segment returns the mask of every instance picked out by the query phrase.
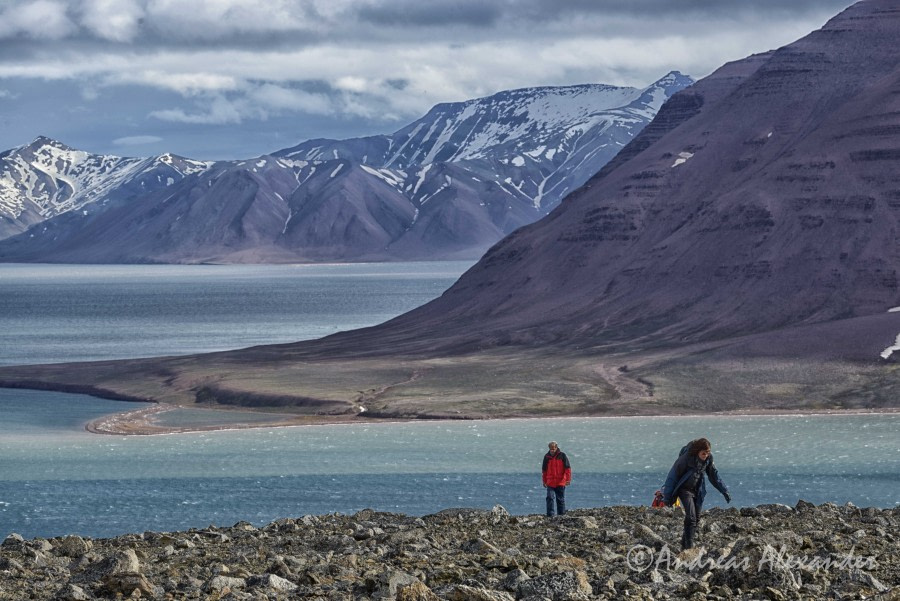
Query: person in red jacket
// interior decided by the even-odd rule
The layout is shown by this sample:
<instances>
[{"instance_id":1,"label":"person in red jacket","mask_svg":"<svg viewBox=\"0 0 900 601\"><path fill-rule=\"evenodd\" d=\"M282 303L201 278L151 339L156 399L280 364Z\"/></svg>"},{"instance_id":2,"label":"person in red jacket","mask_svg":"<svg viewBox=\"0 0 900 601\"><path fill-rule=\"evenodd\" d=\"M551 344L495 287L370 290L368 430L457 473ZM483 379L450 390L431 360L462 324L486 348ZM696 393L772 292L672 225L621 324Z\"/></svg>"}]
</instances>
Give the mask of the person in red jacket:
<instances>
[{"instance_id":1,"label":"person in red jacket","mask_svg":"<svg viewBox=\"0 0 900 601\"><path fill-rule=\"evenodd\" d=\"M565 453L561 451L554 440L548 443L549 450L544 457L542 467L542 475L543 485L547 488L546 505L546 515L550 517L554 516L554 500L557 515L565 515L565 489L571 482L571 469L569 461Z\"/></svg>"}]
</instances>

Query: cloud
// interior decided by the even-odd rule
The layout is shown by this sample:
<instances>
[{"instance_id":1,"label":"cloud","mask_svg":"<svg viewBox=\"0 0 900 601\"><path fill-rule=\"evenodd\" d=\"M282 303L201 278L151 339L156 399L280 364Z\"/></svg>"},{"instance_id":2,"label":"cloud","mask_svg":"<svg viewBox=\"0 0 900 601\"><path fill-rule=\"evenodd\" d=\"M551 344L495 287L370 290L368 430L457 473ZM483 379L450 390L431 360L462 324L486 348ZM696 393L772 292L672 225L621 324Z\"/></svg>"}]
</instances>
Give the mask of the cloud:
<instances>
[{"instance_id":1,"label":"cloud","mask_svg":"<svg viewBox=\"0 0 900 601\"><path fill-rule=\"evenodd\" d=\"M195 100L196 111L190 112L177 108L153 111L149 116L158 120L194 124L235 124L254 119L264 120L276 115L287 113L300 113L316 115L330 115L336 112L337 103L326 94L318 94L299 89L294 89L268 83L264 83L251 86L237 95L214 94Z\"/></svg>"},{"instance_id":2,"label":"cloud","mask_svg":"<svg viewBox=\"0 0 900 601\"><path fill-rule=\"evenodd\" d=\"M240 124L247 113L246 107L242 107L242 103L233 101L221 96L217 96L209 103L196 112L190 113L181 108L168 109L153 111L148 116L163 121L191 124L219 125L224 124Z\"/></svg>"},{"instance_id":3,"label":"cloud","mask_svg":"<svg viewBox=\"0 0 900 601\"><path fill-rule=\"evenodd\" d=\"M249 100L257 104L264 110L299 112L324 115L335 113L334 103L326 95L309 93L302 90L292 89L272 84L263 84L250 92L247 96Z\"/></svg>"},{"instance_id":4,"label":"cloud","mask_svg":"<svg viewBox=\"0 0 900 601\"><path fill-rule=\"evenodd\" d=\"M60 1L44 0L16 2L7 3L0 13L0 39L20 36L40 41L63 39L78 29L68 16L65 3Z\"/></svg>"},{"instance_id":5,"label":"cloud","mask_svg":"<svg viewBox=\"0 0 900 601\"><path fill-rule=\"evenodd\" d=\"M245 85L242 79L233 75L210 72L200 70L193 72L177 72L175 63L184 68L182 60L176 60L170 69L165 70L153 69L139 69L135 71L116 73L105 79L106 85L118 85L131 84L147 86L175 91L184 96L194 96L214 92L221 92L237 90ZM148 65L153 61L143 61L141 65ZM188 59L187 55L181 58Z\"/></svg>"},{"instance_id":6,"label":"cloud","mask_svg":"<svg viewBox=\"0 0 900 601\"><path fill-rule=\"evenodd\" d=\"M298 32L307 28L307 18L310 13L307 3L285 0L269 0L262 2L243 0L191 0L186 4L184 0L149 0L146 7L147 25L161 38L203 41L225 39L235 36L255 36L281 32Z\"/></svg>"},{"instance_id":7,"label":"cloud","mask_svg":"<svg viewBox=\"0 0 900 601\"><path fill-rule=\"evenodd\" d=\"M127 42L132 40L137 36L141 21L145 14L141 5L135 0L83 0L80 23L88 30L100 38L116 42Z\"/></svg>"},{"instance_id":8,"label":"cloud","mask_svg":"<svg viewBox=\"0 0 900 601\"><path fill-rule=\"evenodd\" d=\"M457 0L453 2L423 2L419 0L393 0L389 2L366 2L357 9L357 16L361 21L379 25L391 25L445 27L452 25L463 25L481 28L492 27L504 16L504 3L509 10L509 2L484 2L484 0Z\"/></svg>"},{"instance_id":9,"label":"cloud","mask_svg":"<svg viewBox=\"0 0 900 601\"><path fill-rule=\"evenodd\" d=\"M141 135L137 136L130 136L113 139L112 144L118 146L135 146L153 144L163 141L162 137L151 135Z\"/></svg>"}]
</instances>

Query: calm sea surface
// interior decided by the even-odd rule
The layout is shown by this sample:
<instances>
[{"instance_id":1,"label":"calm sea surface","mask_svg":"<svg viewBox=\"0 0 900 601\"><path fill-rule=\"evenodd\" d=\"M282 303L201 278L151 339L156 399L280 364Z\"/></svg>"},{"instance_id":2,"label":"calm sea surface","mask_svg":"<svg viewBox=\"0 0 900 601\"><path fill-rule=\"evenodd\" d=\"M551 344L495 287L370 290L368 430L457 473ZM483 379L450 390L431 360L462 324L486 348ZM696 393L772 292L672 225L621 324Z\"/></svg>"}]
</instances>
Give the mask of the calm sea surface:
<instances>
[{"instance_id":1,"label":"calm sea surface","mask_svg":"<svg viewBox=\"0 0 900 601\"><path fill-rule=\"evenodd\" d=\"M369 508L421 515L449 507L489 507L499 503L515 514L542 511L544 491L540 484L540 463L548 440L556 439L571 458L575 477L567 496L572 507L649 503L684 441L703 435L712 439L718 468L738 505L780 502L793 505L798 499L890 507L900 502L900 415L665 418L617 418L401 423L297 427L142 437L97 436L83 431L87 420L135 406L77 395L0 389L0 539L13 531L28 537L75 533L92 536L232 524L243 519L260 525L281 517ZM0 365L197 352L308 338L376 323L440 295L469 263L420 263L416 264L284 267L154 266L143 267L0 266ZM723 505L721 496L711 488L707 505Z\"/></svg>"},{"instance_id":2,"label":"calm sea surface","mask_svg":"<svg viewBox=\"0 0 900 601\"><path fill-rule=\"evenodd\" d=\"M272 266L105 266L0 264L0 365L125 358L206 352L316 338L340 331L373 325L410 310L442 294L472 262L423 262L416 263Z\"/></svg>"}]
</instances>

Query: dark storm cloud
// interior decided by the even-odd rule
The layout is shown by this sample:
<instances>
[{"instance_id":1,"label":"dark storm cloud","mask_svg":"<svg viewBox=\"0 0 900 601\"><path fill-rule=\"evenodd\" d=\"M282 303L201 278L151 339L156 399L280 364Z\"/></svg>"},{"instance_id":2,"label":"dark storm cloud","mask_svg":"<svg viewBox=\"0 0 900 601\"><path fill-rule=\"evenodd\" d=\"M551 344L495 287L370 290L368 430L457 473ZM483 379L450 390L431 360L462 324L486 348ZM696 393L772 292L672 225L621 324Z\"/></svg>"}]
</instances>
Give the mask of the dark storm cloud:
<instances>
[{"instance_id":1,"label":"dark storm cloud","mask_svg":"<svg viewBox=\"0 0 900 601\"><path fill-rule=\"evenodd\" d=\"M847 0L750 0L746 1L710 0L523 0L468 1L447 3L410 0L383 0L366 2L354 10L359 22L383 26L414 25L436 28L442 26L457 29L461 24L479 28L491 27L500 30L520 27L525 24L536 27L551 25L559 19L578 23L580 17L605 17L620 21L624 19L639 25L643 23L648 35L653 35L653 27L663 18L682 20L690 18L697 24L722 20L730 21L755 15L762 18L777 15L781 18L789 19L825 9L836 12L853 3Z\"/></svg>"},{"instance_id":2,"label":"dark storm cloud","mask_svg":"<svg viewBox=\"0 0 900 601\"><path fill-rule=\"evenodd\" d=\"M406 25L433 27L466 25L478 28L493 27L503 18L508 7L501 2L486 2L482 0L469 0L454 2L425 2L413 0L398 0L396 1L364 4L358 9L357 16L360 22L391 26Z\"/></svg>"}]
</instances>

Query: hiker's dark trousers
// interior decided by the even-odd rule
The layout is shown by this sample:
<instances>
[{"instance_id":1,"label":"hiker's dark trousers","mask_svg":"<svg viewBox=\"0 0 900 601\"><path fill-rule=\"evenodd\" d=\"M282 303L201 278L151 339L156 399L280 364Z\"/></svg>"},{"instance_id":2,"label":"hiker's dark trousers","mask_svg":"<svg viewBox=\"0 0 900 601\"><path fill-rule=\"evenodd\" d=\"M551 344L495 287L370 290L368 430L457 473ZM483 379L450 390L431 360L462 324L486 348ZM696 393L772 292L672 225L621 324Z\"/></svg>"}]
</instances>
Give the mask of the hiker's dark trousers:
<instances>
[{"instance_id":1,"label":"hiker's dark trousers","mask_svg":"<svg viewBox=\"0 0 900 601\"><path fill-rule=\"evenodd\" d=\"M693 547L694 537L698 527L701 506L693 491L679 491L678 496L685 514L684 521L684 529L681 544L683 550L688 549Z\"/></svg>"},{"instance_id":2,"label":"hiker's dark trousers","mask_svg":"<svg viewBox=\"0 0 900 601\"><path fill-rule=\"evenodd\" d=\"M565 504L565 486L551 487L546 487L547 492L546 501L546 515L549 517L554 515L554 501L556 508L556 513L559 515L564 515L566 511Z\"/></svg>"}]
</instances>

